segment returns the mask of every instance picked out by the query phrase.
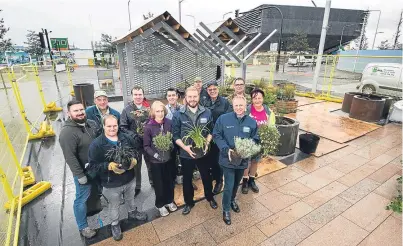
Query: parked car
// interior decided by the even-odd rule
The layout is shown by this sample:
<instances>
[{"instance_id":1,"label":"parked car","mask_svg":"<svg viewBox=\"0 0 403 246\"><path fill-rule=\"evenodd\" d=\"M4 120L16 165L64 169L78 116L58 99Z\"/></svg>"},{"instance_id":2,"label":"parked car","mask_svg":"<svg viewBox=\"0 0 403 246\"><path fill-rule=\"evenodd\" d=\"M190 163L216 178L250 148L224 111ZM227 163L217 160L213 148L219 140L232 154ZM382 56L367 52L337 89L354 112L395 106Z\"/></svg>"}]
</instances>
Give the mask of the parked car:
<instances>
[{"instance_id":1,"label":"parked car","mask_svg":"<svg viewBox=\"0 0 403 246\"><path fill-rule=\"evenodd\" d=\"M288 65L293 66L307 66L313 63L313 58L312 56L302 55L291 55L288 60Z\"/></svg>"},{"instance_id":2,"label":"parked car","mask_svg":"<svg viewBox=\"0 0 403 246\"><path fill-rule=\"evenodd\" d=\"M366 65L363 71L361 80L360 84L355 88L359 89L362 93L371 94L376 93L380 93L379 90L397 91L402 92L403 65L398 63L370 63Z\"/></svg>"}]
</instances>

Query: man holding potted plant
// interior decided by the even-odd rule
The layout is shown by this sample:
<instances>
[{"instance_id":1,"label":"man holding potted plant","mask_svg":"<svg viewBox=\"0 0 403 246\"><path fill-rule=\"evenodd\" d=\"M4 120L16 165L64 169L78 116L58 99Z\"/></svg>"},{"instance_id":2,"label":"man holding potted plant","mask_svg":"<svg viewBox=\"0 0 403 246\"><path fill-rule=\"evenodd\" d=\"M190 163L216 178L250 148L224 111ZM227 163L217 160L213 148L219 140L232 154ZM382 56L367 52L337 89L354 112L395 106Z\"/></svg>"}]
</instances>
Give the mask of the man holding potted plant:
<instances>
[{"instance_id":1,"label":"man holding potted plant","mask_svg":"<svg viewBox=\"0 0 403 246\"><path fill-rule=\"evenodd\" d=\"M219 117L215 125L213 132L213 138L215 142L220 150L219 159L219 163L223 170L225 183L222 202L223 210L223 219L227 226L231 224L230 208L235 212L239 213L240 209L235 199L239 184L242 178L244 170L248 167L248 160L246 159L260 151L260 147L256 144L259 140L257 132L257 123L249 116L245 114L246 104L246 99L240 95L233 98L233 106L234 112L225 114Z\"/></svg>"},{"instance_id":2,"label":"man holding potted plant","mask_svg":"<svg viewBox=\"0 0 403 246\"><path fill-rule=\"evenodd\" d=\"M145 100L144 95L144 91L140 86L136 86L132 89L131 93L133 97L133 101L128 104L123 110L121 115L120 124L122 131L130 136L135 140L137 135L141 136L139 139L141 142L140 146L143 146L142 142L144 130L143 129L145 125L149 119L149 113L150 107L149 103ZM139 162L135 169L136 175L136 190L135 194L136 196L140 193L141 189L141 182L142 178L141 175L142 159L140 156ZM144 157L147 167L150 185L153 186L153 183L151 171L148 159L145 155ZM144 151L145 150L141 149L141 155L144 155Z\"/></svg>"},{"instance_id":3,"label":"man holding potted plant","mask_svg":"<svg viewBox=\"0 0 403 246\"><path fill-rule=\"evenodd\" d=\"M193 172L195 165L198 167L202 180L206 199L214 210L218 207L212 192L212 178L210 174L211 165L206 156L212 137L211 133L212 129L212 115L210 110L198 104L200 99L198 89L194 87L190 87L186 89L185 97L186 101L186 107L181 108L173 117L173 137L176 143L180 148L180 156L183 173L183 195L186 204L182 212L182 214L186 215L190 213L191 209L194 205L194 191L192 185Z\"/></svg>"},{"instance_id":4,"label":"man holding potted plant","mask_svg":"<svg viewBox=\"0 0 403 246\"><path fill-rule=\"evenodd\" d=\"M177 210L177 206L173 203L174 197L174 184L172 181L172 175L171 173L173 170L171 166L175 164L171 160L172 156L173 146L172 132L171 134L172 121L165 117L167 111L163 103L159 101L155 101L151 107L150 116L150 120L144 128L144 135L143 144L145 152L151 162L150 165L153 177L154 177L154 189L156 198L155 205L159 211L162 217L169 215L169 211L173 212Z\"/></svg>"},{"instance_id":5,"label":"man holding potted plant","mask_svg":"<svg viewBox=\"0 0 403 246\"><path fill-rule=\"evenodd\" d=\"M129 219L138 220L143 221L147 219L147 214L138 211L135 202L135 185L134 176L135 178L134 168L137 164L140 156L137 152L139 148L138 143L134 139L127 135L118 131L118 121L116 117L112 115L108 115L103 118L104 133L93 141L90 146L88 154L89 164L87 168L92 176L96 176L100 179L103 189L103 193L109 202L108 205L109 216L112 222L111 229L114 240L119 241L123 237L119 223L120 218L119 213L120 202L122 194L128 207L128 215Z\"/></svg>"},{"instance_id":6,"label":"man holding potted plant","mask_svg":"<svg viewBox=\"0 0 403 246\"><path fill-rule=\"evenodd\" d=\"M214 126L219 116L232 111L231 105L227 99L219 95L219 89L217 81L211 81L207 83L206 88L210 98L201 101L201 105L211 110L213 119L213 124ZM212 172L213 178L216 182L213 191L214 194L218 194L221 190L223 186L223 178L222 180L223 175L222 171L218 163L219 153L219 149L213 140L210 148L209 157L210 161L212 164Z\"/></svg>"}]
</instances>

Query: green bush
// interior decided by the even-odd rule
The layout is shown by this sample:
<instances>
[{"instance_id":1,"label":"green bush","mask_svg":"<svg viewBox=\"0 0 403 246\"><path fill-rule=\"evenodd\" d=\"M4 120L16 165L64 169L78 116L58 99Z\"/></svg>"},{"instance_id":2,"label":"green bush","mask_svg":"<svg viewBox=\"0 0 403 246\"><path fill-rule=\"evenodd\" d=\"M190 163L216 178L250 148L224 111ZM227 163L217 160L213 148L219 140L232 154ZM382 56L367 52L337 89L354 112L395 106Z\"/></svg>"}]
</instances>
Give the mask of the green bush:
<instances>
[{"instance_id":1,"label":"green bush","mask_svg":"<svg viewBox=\"0 0 403 246\"><path fill-rule=\"evenodd\" d=\"M260 143L262 147L263 151L263 156L275 155L277 152L279 144L280 134L278 130L275 126L265 125L263 125L259 127L258 132L260 140Z\"/></svg>"},{"instance_id":2,"label":"green bush","mask_svg":"<svg viewBox=\"0 0 403 246\"><path fill-rule=\"evenodd\" d=\"M155 146L159 151L163 151L165 152L170 150L173 146L172 137L172 133L168 132L165 134L164 135L161 131L160 134L159 134L153 138L153 143Z\"/></svg>"}]
</instances>

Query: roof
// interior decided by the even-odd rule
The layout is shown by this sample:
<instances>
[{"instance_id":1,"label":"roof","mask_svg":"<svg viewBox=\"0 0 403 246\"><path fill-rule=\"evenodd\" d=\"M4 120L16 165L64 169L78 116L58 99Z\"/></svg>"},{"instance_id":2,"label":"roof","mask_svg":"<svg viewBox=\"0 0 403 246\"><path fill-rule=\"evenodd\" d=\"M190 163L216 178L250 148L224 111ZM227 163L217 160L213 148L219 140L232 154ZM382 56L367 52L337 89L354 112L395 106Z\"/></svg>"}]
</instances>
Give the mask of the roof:
<instances>
[{"instance_id":1,"label":"roof","mask_svg":"<svg viewBox=\"0 0 403 246\"><path fill-rule=\"evenodd\" d=\"M221 41L225 43L229 42L232 38L231 35L224 31L228 28L231 31L240 39L241 39L247 34L239 27L241 26L237 25L232 18L228 18L228 19L222 22L214 31L214 33L218 36Z\"/></svg>"}]
</instances>

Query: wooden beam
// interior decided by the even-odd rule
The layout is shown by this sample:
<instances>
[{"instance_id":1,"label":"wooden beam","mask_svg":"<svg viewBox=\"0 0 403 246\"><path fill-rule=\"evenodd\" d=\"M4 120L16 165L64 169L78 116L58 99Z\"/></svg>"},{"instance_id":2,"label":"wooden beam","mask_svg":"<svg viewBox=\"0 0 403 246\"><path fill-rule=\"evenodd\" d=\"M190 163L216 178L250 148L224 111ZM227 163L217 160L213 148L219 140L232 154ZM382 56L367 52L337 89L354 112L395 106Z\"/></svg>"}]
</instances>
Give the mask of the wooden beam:
<instances>
[{"instance_id":1,"label":"wooden beam","mask_svg":"<svg viewBox=\"0 0 403 246\"><path fill-rule=\"evenodd\" d=\"M231 30L235 33L239 32L239 27L236 27Z\"/></svg>"},{"instance_id":2,"label":"wooden beam","mask_svg":"<svg viewBox=\"0 0 403 246\"><path fill-rule=\"evenodd\" d=\"M140 35L141 34L143 34L145 32L141 29L143 28L139 28Z\"/></svg>"},{"instance_id":3,"label":"wooden beam","mask_svg":"<svg viewBox=\"0 0 403 246\"><path fill-rule=\"evenodd\" d=\"M176 24L171 27L175 30L178 30L180 28L181 24Z\"/></svg>"},{"instance_id":4,"label":"wooden beam","mask_svg":"<svg viewBox=\"0 0 403 246\"><path fill-rule=\"evenodd\" d=\"M190 34L188 33L182 33L181 36L186 39L189 38Z\"/></svg>"},{"instance_id":5,"label":"wooden beam","mask_svg":"<svg viewBox=\"0 0 403 246\"><path fill-rule=\"evenodd\" d=\"M232 25L232 20L230 20L226 22L226 26L228 26Z\"/></svg>"},{"instance_id":6,"label":"wooden beam","mask_svg":"<svg viewBox=\"0 0 403 246\"><path fill-rule=\"evenodd\" d=\"M169 14L166 18L165 16L165 21L170 19L171 16Z\"/></svg>"}]
</instances>

